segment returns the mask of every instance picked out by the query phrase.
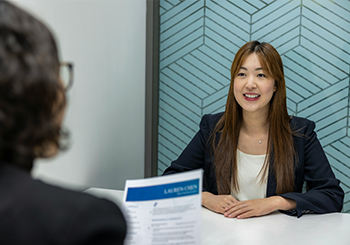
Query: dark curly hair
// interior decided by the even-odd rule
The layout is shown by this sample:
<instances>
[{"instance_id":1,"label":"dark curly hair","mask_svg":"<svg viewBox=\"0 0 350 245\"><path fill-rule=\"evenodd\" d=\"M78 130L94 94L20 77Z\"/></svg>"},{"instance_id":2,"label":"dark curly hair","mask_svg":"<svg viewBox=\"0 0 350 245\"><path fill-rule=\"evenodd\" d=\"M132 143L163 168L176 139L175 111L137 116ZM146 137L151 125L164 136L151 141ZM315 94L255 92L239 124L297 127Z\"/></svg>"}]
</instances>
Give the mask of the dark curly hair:
<instances>
[{"instance_id":1,"label":"dark curly hair","mask_svg":"<svg viewBox=\"0 0 350 245\"><path fill-rule=\"evenodd\" d=\"M48 157L51 150L60 148L59 140L61 135L60 121L66 101L64 89L59 80L59 60L57 47L53 36L45 25L31 15L10 3L5 1L0 1L0 163L5 162L22 166L28 169L32 168L33 160L37 157Z\"/></svg>"}]
</instances>

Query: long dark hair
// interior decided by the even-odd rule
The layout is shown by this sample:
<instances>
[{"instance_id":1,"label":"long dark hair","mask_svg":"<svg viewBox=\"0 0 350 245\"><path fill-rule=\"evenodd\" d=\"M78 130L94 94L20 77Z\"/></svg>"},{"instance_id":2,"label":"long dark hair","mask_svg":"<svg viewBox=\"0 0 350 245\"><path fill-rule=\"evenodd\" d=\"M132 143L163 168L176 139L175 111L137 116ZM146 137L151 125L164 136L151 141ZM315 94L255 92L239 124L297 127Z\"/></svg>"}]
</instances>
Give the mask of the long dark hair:
<instances>
[{"instance_id":1,"label":"long dark hair","mask_svg":"<svg viewBox=\"0 0 350 245\"><path fill-rule=\"evenodd\" d=\"M250 54L255 53L258 57L263 69L267 72L267 75L275 79L276 90L270 102L268 121L269 123L269 130L267 152L267 157L261 173L264 177L270 167L275 176L277 185L276 193L280 194L293 191L294 187L294 161L296 158L292 135L293 133L289 125L290 119L287 111L286 96L286 88L282 61L276 49L271 45L267 43L261 43L257 41L251 41L242 46L235 56L231 69L231 81L226 106L225 112L216 125L212 134L212 144L214 152L214 165L218 190L218 194L229 194L232 186L237 191L239 191L236 155L239 135L243 120L242 109L235 99L234 92L234 78L236 77L243 62ZM220 139L216 142L216 134L220 132Z\"/></svg>"},{"instance_id":2,"label":"long dark hair","mask_svg":"<svg viewBox=\"0 0 350 245\"><path fill-rule=\"evenodd\" d=\"M46 157L52 147L59 147L60 127L58 121L65 104L65 97L64 90L59 81L59 61L56 43L51 33L44 24L26 12L6 1L0 1L0 161L23 166L30 169L34 158L39 157Z\"/></svg>"}]
</instances>

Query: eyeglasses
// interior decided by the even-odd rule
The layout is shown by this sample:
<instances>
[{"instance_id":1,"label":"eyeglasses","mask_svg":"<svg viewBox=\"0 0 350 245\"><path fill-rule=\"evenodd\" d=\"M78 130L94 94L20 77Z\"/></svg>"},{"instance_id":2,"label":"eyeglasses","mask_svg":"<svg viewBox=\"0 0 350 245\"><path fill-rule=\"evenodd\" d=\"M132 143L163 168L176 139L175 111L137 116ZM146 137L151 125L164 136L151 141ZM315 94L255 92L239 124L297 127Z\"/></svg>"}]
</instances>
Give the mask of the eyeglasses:
<instances>
[{"instance_id":1,"label":"eyeglasses","mask_svg":"<svg viewBox=\"0 0 350 245\"><path fill-rule=\"evenodd\" d=\"M73 83L73 63L67 62L61 62L60 65L60 78L63 84L64 89L67 91L72 87Z\"/></svg>"}]
</instances>

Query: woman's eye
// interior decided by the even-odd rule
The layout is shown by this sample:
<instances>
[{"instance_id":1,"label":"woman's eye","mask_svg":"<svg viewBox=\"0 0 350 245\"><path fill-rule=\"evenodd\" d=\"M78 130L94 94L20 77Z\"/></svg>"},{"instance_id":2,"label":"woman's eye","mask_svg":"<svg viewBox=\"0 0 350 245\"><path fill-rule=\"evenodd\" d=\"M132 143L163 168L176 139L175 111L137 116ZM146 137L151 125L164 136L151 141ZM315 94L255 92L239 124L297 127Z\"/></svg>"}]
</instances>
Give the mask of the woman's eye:
<instances>
[{"instance_id":1,"label":"woman's eye","mask_svg":"<svg viewBox=\"0 0 350 245\"><path fill-rule=\"evenodd\" d=\"M243 73L238 73L237 76L245 76L245 74Z\"/></svg>"},{"instance_id":2,"label":"woman's eye","mask_svg":"<svg viewBox=\"0 0 350 245\"><path fill-rule=\"evenodd\" d=\"M261 73L257 75L259 76L257 77L267 77L263 74Z\"/></svg>"}]
</instances>

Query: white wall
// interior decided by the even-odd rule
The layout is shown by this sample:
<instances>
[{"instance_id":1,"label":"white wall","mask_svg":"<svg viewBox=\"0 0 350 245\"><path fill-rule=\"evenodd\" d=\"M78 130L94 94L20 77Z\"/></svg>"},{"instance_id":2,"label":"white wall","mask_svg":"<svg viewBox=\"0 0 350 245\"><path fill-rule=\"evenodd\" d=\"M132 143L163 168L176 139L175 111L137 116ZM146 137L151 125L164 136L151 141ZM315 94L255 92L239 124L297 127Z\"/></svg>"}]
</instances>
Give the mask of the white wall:
<instances>
[{"instance_id":1,"label":"white wall","mask_svg":"<svg viewBox=\"0 0 350 245\"><path fill-rule=\"evenodd\" d=\"M50 26L57 38L62 61L72 61L75 65L74 71L75 75L73 88L68 93L68 108L64 123L71 132L71 148L66 152L61 153L53 159L37 161L33 173L34 177L53 183L72 188L98 187L124 189L125 179L142 178L144 174L144 146L145 56L146 0L121 0L71 1L43 0L39 1L29 0L16 0L15 3L34 14Z\"/></svg>"}]
</instances>

